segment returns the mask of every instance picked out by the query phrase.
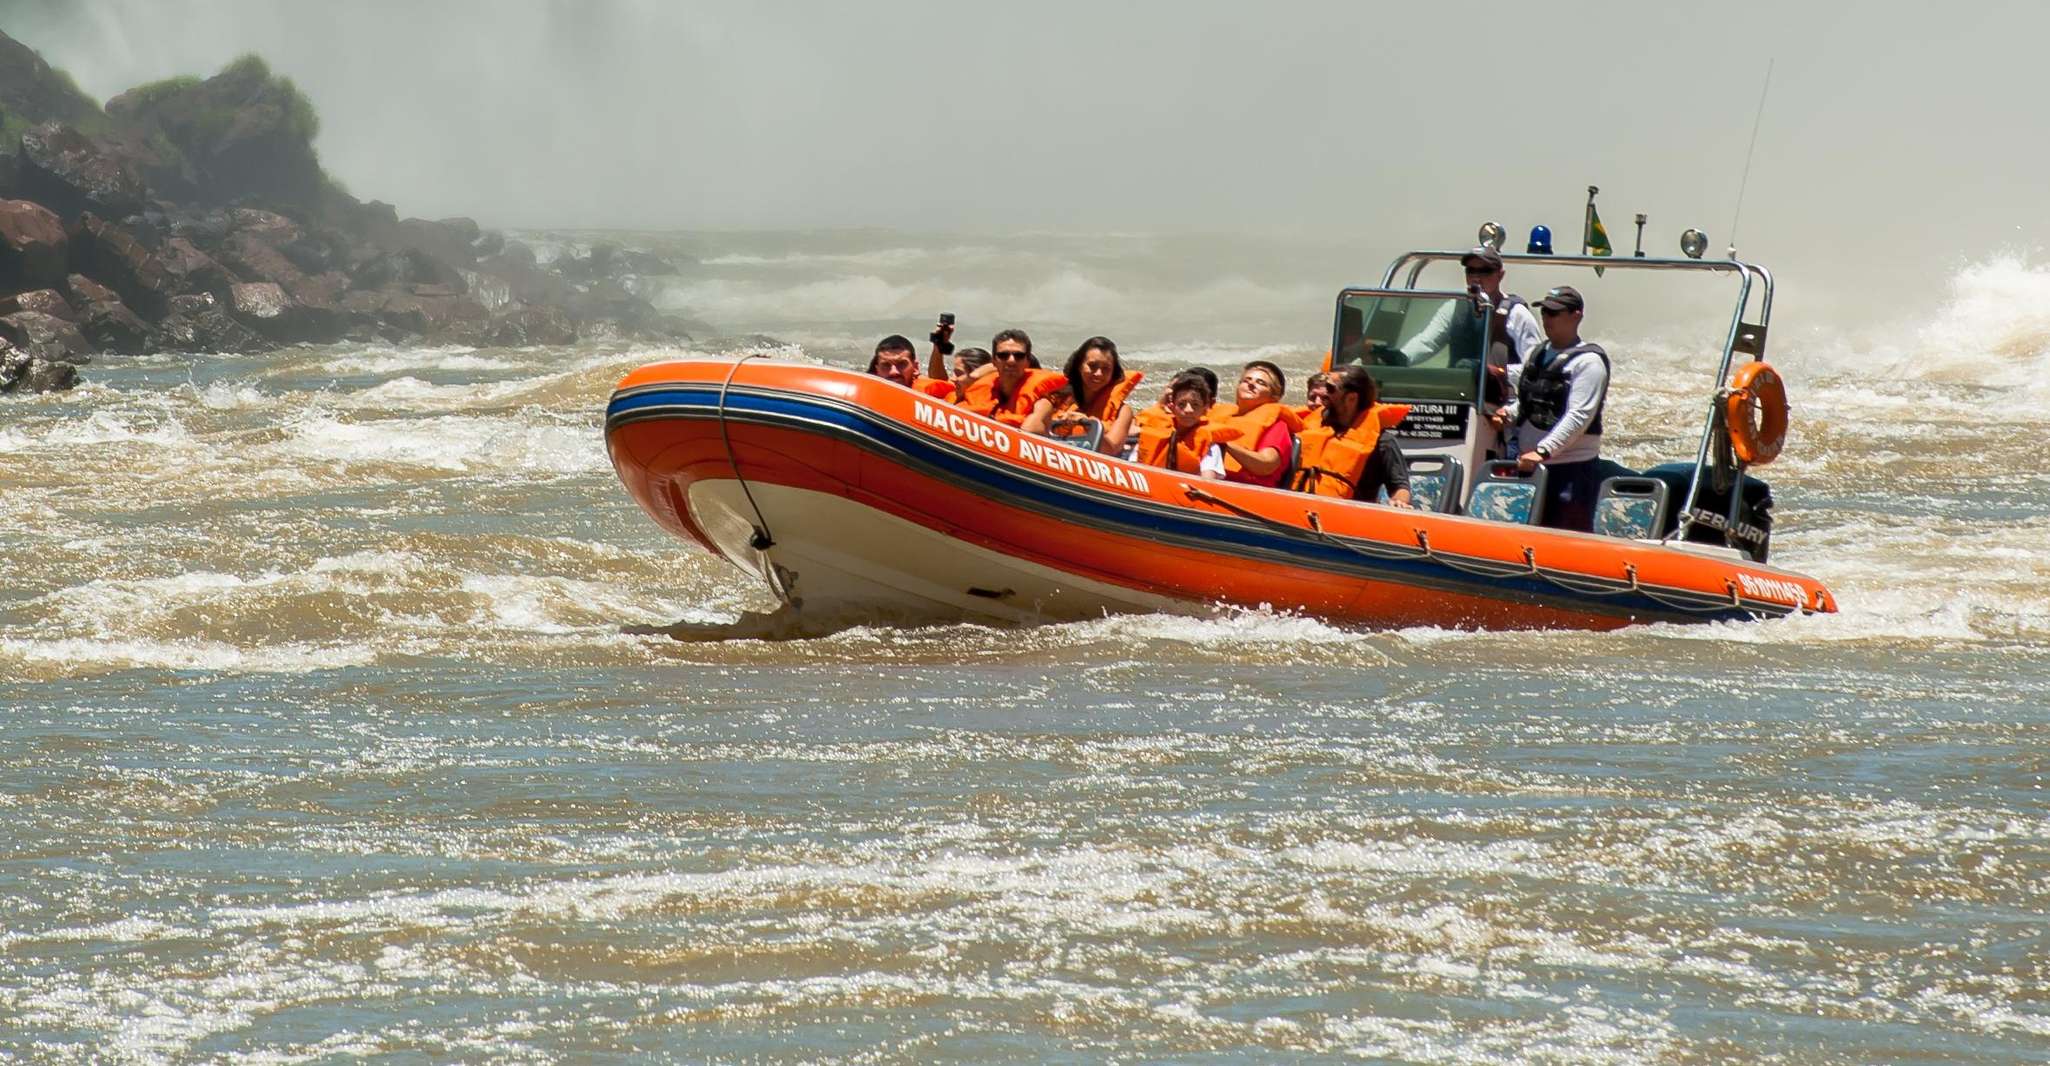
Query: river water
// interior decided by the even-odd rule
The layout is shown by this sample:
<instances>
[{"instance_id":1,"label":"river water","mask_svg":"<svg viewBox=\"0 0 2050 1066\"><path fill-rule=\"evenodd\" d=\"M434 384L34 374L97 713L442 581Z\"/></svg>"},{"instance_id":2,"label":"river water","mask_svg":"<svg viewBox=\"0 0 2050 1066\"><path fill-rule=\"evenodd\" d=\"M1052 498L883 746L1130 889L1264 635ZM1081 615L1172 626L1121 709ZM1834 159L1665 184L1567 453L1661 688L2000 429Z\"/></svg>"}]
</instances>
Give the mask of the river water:
<instances>
[{"instance_id":1,"label":"river water","mask_svg":"<svg viewBox=\"0 0 2050 1066\"><path fill-rule=\"evenodd\" d=\"M1773 337L1797 410L1787 456L1767 471L1779 500L1775 561L1831 583L1843 613L1744 625L1640 627L1612 634L1353 631L1259 611L1117 618L1038 628L860 628L813 640L678 642L627 628L725 621L771 602L736 570L661 536L618 488L599 434L608 389L630 367L687 351L597 342L566 349L302 348L263 357L103 359L74 393L0 402L0 1016L0 1056L41 1061L569 1060L818 1061L2032 1062L2050 1057L2050 467L2050 271L1996 258L1961 266L1929 303L1855 331L1787 278ZM1380 261L1329 243L1120 235L929 236L860 232L624 236L698 261L651 293L736 335L698 347L720 353L773 336L789 357L854 362L878 336L958 311L966 340L1022 323L1057 357L1088 333L1110 333L1149 375L1268 356L1298 380L1322 352L1337 284L1378 278ZM1588 283L1591 335L1617 354L1610 451L1643 465L1684 452L1699 423L1718 299L1612 274Z\"/></svg>"}]
</instances>

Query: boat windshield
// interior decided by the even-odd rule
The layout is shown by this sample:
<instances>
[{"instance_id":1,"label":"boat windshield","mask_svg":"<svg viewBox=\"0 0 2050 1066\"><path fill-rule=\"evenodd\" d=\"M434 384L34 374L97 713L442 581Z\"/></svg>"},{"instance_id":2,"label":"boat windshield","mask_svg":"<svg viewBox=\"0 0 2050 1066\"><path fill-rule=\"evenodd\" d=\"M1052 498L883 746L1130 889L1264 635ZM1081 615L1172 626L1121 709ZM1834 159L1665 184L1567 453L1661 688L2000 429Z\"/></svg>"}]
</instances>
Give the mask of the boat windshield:
<instances>
[{"instance_id":1,"label":"boat windshield","mask_svg":"<svg viewBox=\"0 0 2050 1066\"><path fill-rule=\"evenodd\" d=\"M1487 325L1470 298L1456 294L1381 290L1347 290L1340 296L1333 348L1333 367L1360 362L1370 367L1384 398L1391 401L1450 401L1477 402L1481 394L1481 369Z\"/></svg>"}]
</instances>

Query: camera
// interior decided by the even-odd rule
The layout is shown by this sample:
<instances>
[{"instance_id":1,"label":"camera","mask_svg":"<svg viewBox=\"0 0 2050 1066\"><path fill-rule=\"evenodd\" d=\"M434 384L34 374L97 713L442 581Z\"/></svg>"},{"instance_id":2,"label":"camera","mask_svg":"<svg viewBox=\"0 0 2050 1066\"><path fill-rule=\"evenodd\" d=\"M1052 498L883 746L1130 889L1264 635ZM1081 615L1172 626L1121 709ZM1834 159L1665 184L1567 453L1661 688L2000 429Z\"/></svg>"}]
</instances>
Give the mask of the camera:
<instances>
[{"instance_id":1,"label":"camera","mask_svg":"<svg viewBox=\"0 0 2050 1066\"><path fill-rule=\"evenodd\" d=\"M945 331L955 324L955 315L951 312L942 312L939 316L939 323L941 328L934 331L929 335L929 341L937 347L942 356L949 356L953 353L954 347L950 341L946 339Z\"/></svg>"},{"instance_id":2,"label":"camera","mask_svg":"<svg viewBox=\"0 0 2050 1066\"><path fill-rule=\"evenodd\" d=\"M956 319L954 313L950 312L944 312L939 315L939 323L944 326L950 326L955 324Z\"/></svg>"}]
</instances>

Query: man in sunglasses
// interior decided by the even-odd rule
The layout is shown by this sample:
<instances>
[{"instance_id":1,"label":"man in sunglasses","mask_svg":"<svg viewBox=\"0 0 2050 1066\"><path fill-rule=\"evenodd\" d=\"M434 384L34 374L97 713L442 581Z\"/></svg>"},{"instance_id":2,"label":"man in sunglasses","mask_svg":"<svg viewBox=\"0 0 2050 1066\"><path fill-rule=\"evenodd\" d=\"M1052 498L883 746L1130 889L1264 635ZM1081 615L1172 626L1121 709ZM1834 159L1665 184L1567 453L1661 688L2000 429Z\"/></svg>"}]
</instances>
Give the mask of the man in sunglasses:
<instances>
[{"instance_id":1,"label":"man in sunglasses","mask_svg":"<svg viewBox=\"0 0 2050 1066\"><path fill-rule=\"evenodd\" d=\"M1504 264L1499 252L1489 246L1476 246L1460 257L1468 291L1485 296L1492 311L1486 321L1471 313L1472 306L1449 302L1439 309L1421 331L1397 349L1402 364L1413 364L1450 345L1449 363L1470 365L1485 359L1491 367L1518 364L1542 347L1543 335L1535 316L1521 297L1503 292Z\"/></svg>"},{"instance_id":2,"label":"man in sunglasses","mask_svg":"<svg viewBox=\"0 0 2050 1066\"><path fill-rule=\"evenodd\" d=\"M1537 304L1542 313L1546 343L1525 365L1517 381L1515 398L1494 417L1499 428L1514 427L1519 468L1527 472L1542 464L1547 468L1547 489L1542 521L1545 526L1591 531L1594 499L1600 483L1600 449L1605 401L1611 370L1609 355L1598 345L1581 340L1579 331L1584 315L1584 298L1570 285L1551 289Z\"/></svg>"}]
</instances>

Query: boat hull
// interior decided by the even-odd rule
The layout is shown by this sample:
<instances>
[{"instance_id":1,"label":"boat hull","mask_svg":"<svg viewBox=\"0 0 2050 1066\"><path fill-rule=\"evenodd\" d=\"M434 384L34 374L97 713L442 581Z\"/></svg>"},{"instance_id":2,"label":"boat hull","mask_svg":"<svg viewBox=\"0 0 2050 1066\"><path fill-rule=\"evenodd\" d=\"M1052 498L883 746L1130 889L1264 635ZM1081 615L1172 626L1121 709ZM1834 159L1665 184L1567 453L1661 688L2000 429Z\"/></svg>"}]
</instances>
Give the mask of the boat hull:
<instances>
[{"instance_id":1,"label":"boat hull","mask_svg":"<svg viewBox=\"0 0 2050 1066\"><path fill-rule=\"evenodd\" d=\"M1601 629L1648 621L1700 621L1834 609L1830 595L1812 578L1656 544L1440 515L1197 479L1080 452L960 411L876 377L826 368L749 360L655 364L627 375L607 407L607 449L628 492L657 523L759 575L781 597L811 615L910 620L970 618L1015 623L1138 611L1205 611L1221 604L1271 608L1356 624Z\"/></svg>"}]
</instances>

